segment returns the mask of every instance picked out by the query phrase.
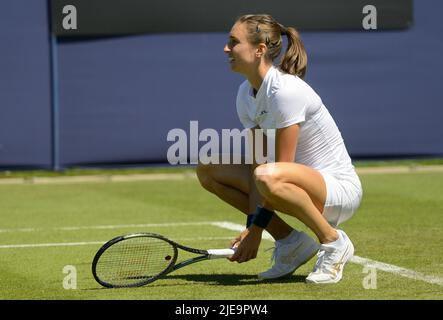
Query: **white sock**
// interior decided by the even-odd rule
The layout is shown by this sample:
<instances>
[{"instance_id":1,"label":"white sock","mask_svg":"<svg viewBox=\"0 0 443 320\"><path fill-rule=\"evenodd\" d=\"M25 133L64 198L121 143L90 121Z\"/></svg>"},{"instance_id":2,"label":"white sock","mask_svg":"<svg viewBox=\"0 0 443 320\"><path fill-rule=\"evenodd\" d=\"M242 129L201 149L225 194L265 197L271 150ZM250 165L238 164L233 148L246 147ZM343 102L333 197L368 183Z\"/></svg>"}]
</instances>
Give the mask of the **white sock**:
<instances>
[{"instance_id":1,"label":"white sock","mask_svg":"<svg viewBox=\"0 0 443 320\"><path fill-rule=\"evenodd\" d=\"M345 244L344 239L341 233L337 230L336 230L339 237L338 239L332 242L328 243L327 244L327 245L340 247L341 246Z\"/></svg>"}]
</instances>

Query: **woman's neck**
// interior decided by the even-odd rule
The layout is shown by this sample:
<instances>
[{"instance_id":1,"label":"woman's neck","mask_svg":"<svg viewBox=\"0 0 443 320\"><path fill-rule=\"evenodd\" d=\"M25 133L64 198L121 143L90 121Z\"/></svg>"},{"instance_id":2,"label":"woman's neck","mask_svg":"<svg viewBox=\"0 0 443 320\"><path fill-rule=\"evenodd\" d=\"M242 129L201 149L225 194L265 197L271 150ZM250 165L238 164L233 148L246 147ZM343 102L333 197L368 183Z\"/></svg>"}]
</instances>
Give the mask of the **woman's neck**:
<instances>
[{"instance_id":1,"label":"woman's neck","mask_svg":"<svg viewBox=\"0 0 443 320\"><path fill-rule=\"evenodd\" d=\"M247 76L247 78L250 83L252 87L255 91L259 91L261 85L268 71L271 67L273 65L267 64L260 64L259 66L253 74Z\"/></svg>"}]
</instances>

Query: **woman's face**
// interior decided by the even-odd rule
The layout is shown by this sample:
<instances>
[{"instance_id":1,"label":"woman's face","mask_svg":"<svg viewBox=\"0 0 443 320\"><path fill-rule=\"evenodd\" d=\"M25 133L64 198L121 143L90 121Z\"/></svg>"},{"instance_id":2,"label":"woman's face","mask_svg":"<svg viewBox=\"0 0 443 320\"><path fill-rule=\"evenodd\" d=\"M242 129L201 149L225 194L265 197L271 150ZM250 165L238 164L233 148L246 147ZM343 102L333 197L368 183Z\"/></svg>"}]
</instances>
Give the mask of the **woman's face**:
<instances>
[{"instance_id":1,"label":"woman's face","mask_svg":"<svg viewBox=\"0 0 443 320\"><path fill-rule=\"evenodd\" d=\"M247 39L247 31L245 25L242 23L236 23L232 28L230 34L228 42L224 48L224 52L228 55L231 68L233 71L241 73L245 75L251 72L253 69L257 67L259 60L257 56L257 46L252 45Z\"/></svg>"}]
</instances>

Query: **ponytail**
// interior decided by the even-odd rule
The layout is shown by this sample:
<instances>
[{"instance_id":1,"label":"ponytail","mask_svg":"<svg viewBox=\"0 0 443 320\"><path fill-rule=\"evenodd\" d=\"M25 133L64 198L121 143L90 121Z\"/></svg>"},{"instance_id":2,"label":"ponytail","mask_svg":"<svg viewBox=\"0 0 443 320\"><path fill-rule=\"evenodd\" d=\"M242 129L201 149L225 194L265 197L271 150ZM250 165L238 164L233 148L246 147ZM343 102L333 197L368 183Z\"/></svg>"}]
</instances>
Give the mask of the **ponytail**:
<instances>
[{"instance_id":1,"label":"ponytail","mask_svg":"<svg viewBox=\"0 0 443 320\"><path fill-rule=\"evenodd\" d=\"M288 43L286 51L281 61L279 66L282 71L286 73L298 76L303 79L305 75L307 67L307 54L304 46L300 38L299 34L294 28L290 27L284 28L283 26L282 30L282 34L287 35Z\"/></svg>"},{"instance_id":2,"label":"ponytail","mask_svg":"<svg viewBox=\"0 0 443 320\"><path fill-rule=\"evenodd\" d=\"M279 56L283 46L282 35L287 35L288 43L286 51L281 60L279 67L283 72L298 76L301 78L305 77L307 65L307 55L304 46L296 29L290 27L286 28L275 20L272 16L265 14L251 14L247 15L244 15L238 18L236 22L245 23L247 29L249 42L256 45L260 43L265 43L268 49L266 56L269 60L273 61Z\"/></svg>"}]
</instances>

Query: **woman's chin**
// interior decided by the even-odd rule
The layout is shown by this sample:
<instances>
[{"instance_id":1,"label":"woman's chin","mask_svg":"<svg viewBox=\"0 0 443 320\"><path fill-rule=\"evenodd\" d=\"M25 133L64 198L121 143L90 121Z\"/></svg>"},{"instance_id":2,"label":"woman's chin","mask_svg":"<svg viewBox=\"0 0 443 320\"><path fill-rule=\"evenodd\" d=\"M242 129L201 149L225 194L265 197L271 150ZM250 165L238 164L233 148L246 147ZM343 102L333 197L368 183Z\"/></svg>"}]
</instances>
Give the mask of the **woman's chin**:
<instances>
[{"instance_id":1,"label":"woman's chin","mask_svg":"<svg viewBox=\"0 0 443 320\"><path fill-rule=\"evenodd\" d=\"M230 62L230 65L229 63L231 71L239 73L241 73L241 72L237 67L235 64L235 62Z\"/></svg>"}]
</instances>

